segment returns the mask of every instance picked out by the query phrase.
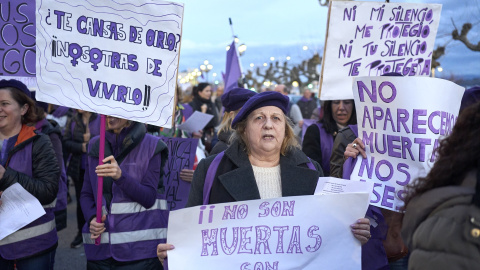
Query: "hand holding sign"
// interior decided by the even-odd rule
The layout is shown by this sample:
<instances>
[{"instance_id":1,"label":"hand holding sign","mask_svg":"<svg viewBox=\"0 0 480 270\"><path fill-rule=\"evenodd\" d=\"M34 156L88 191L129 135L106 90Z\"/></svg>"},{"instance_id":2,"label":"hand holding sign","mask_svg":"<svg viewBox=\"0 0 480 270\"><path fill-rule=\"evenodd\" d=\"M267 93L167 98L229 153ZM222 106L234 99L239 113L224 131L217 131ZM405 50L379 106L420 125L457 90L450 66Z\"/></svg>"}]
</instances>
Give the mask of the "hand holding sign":
<instances>
[{"instance_id":1,"label":"hand holding sign","mask_svg":"<svg viewBox=\"0 0 480 270\"><path fill-rule=\"evenodd\" d=\"M354 160L359 154L364 158L366 158L365 146L363 142L360 138L356 138L353 142L347 145L344 155L344 159L346 159L349 157L353 158Z\"/></svg>"},{"instance_id":2,"label":"hand holding sign","mask_svg":"<svg viewBox=\"0 0 480 270\"><path fill-rule=\"evenodd\" d=\"M96 222L96 218L93 218L90 222L89 230L91 234L90 238L92 239L96 239L106 230L104 221L106 220L106 215L103 215L101 221L101 223Z\"/></svg>"}]
</instances>

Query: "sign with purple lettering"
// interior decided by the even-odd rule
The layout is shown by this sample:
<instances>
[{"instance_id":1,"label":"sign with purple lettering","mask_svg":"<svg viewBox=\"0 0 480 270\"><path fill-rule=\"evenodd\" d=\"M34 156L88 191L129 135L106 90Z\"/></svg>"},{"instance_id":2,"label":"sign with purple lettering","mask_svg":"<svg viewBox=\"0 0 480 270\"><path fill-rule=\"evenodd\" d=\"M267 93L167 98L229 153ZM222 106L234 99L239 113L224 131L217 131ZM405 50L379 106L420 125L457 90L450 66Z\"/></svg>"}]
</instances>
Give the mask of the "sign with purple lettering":
<instances>
[{"instance_id":1,"label":"sign with purple lettering","mask_svg":"<svg viewBox=\"0 0 480 270\"><path fill-rule=\"evenodd\" d=\"M428 76L431 72L431 59L440 18L441 4L385 3L379 2L340 1L330 1L329 16L320 83L321 100L353 99L351 88L351 80L347 77L366 76L379 76L385 73L398 72L405 76Z\"/></svg>"},{"instance_id":2,"label":"sign with purple lettering","mask_svg":"<svg viewBox=\"0 0 480 270\"><path fill-rule=\"evenodd\" d=\"M174 250L168 251L168 262L170 270L193 269L237 269L241 270L268 269L361 269L361 244L353 235L350 226L359 218L365 215L368 205L368 193L349 193L343 194L298 196L207 205L187 208L170 212L167 242L175 246Z\"/></svg>"},{"instance_id":3,"label":"sign with purple lettering","mask_svg":"<svg viewBox=\"0 0 480 270\"><path fill-rule=\"evenodd\" d=\"M363 77L355 78L353 84L353 91L355 99L359 136L365 144L367 159L358 156L350 180L374 181L373 194L370 204L398 212L404 204L405 193L404 188L417 178L426 176L435 161L436 155L436 149L439 145L439 140L450 133L457 119L464 88L446 80L426 77L375 77Z\"/></svg>"},{"instance_id":4,"label":"sign with purple lettering","mask_svg":"<svg viewBox=\"0 0 480 270\"><path fill-rule=\"evenodd\" d=\"M198 139L186 138L170 138L162 137L161 139L165 142L169 150L169 154L167 163L164 168L165 172L164 179L165 193L168 204L168 210L174 210L184 208L187 202L190 189L190 182L185 181L180 178L180 173L182 169L192 169L194 164L197 145L198 143Z\"/></svg>"},{"instance_id":5,"label":"sign with purple lettering","mask_svg":"<svg viewBox=\"0 0 480 270\"><path fill-rule=\"evenodd\" d=\"M42 101L164 127L171 127L182 31L184 4L160 1L99 0L93 1L89 0L77 1L73 5L70 1L50 0L37 0L37 83L39 88L37 98Z\"/></svg>"},{"instance_id":6,"label":"sign with purple lettering","mask_svg":"<svg viewBox=\"0 0 480 270\"><path fill-rule=\"evenodd\" d=\"M35 51L35 1L31 0L27 1L7 1L1 1L0 6L0 76L10 76L35 77L35 62L36 58Z\"/></svg>"}]
</instances>

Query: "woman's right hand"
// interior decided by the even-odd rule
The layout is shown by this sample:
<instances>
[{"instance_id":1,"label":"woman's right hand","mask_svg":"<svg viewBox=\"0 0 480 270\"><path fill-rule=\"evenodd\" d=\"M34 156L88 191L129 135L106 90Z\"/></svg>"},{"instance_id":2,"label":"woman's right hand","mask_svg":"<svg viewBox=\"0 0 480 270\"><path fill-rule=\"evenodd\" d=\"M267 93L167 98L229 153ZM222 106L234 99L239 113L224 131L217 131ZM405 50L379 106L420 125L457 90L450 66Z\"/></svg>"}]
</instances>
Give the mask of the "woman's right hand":
<instances>
[{"instance_id":1,"label":"woman's right hand","mask_svg":"<svg viewBox=\"0 0 480 270\"><path fill-rule=\"evenodd\" d=\"M365 146L360 138L357 137L352 143L348 144L344 153L344 157L345 161L348 157L353 157L351 158L356 159L359 153L360 154L361 154L363 158L366 158Z\"/></svg>"},{"instance_id":2,"label":"woman's right hand","mask_svg":"<svg viewBox=\"0 0 480 270\"><path fill-rule=\"evenodd\" d=\"M157 247L157 256L161 263L164 264L164 261L167 256L167 251L169 250L173 250L175 247L172 245L167 243L165 244L159 244Z\"/></svg>"},{"instance_id":3,"label":"woman's right hand","mask_svg":"<svg viewBox=\"0 0 480 270\"><path fill-rule=\"evenodd\" d=\"M206 113L208 108L209 107L205 104L203 104L202 106L201 104L201 109L202 113Z\"/></svg>"},{"instance_id":4,"label":"woman's right hand","mask_svg":"<svg viewBox=\"0 0 480 270\"><path fill-rule=\"evenodd\" d=\"M91 220L90 223L89 230L91 234L90 238L92 239L96 239L106 230L104 221L106 220L106 215L103 215L101 221L103 222L101 223L96 222L96 217Z\"/></svg>"}]
</instances>

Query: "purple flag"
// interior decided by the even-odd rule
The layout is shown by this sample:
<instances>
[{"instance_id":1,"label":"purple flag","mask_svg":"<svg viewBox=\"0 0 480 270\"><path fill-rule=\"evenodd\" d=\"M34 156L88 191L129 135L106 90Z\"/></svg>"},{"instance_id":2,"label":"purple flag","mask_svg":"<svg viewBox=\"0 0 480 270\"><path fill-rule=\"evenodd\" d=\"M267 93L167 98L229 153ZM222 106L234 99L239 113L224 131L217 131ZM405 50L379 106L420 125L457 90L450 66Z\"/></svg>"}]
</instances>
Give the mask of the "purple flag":
<instances>
[{"instance_id":1,"label":"purple flag","mask_svg":"<svg viewBox=\"0 0 480 270\"><path fill-rule=\"evenodd\" d=\"M36 58L35 47L35 29L36 25L35 18L35 1L8 1L2 1L0 8L1 17L0 24L0 52L0 58L2 63L0 66L0 75L5 76L35 77L35 62Z\"/></svg>"},{"instance_id":2,"label":"purple flag","mask_svg":"<svg viewBox=\"0 0 480 270\"><path fill-rule=\"evenodd\" d=\"M241 73L239 61L237 53L236 52L235 43L234 40L230 46L230 48L227 52L226 67L226 72L224 80L225 87L224 90L224 94L228 92L231 88L237 87L239 78L241 78L242 74Z\"/></svg>"}]
</instances>

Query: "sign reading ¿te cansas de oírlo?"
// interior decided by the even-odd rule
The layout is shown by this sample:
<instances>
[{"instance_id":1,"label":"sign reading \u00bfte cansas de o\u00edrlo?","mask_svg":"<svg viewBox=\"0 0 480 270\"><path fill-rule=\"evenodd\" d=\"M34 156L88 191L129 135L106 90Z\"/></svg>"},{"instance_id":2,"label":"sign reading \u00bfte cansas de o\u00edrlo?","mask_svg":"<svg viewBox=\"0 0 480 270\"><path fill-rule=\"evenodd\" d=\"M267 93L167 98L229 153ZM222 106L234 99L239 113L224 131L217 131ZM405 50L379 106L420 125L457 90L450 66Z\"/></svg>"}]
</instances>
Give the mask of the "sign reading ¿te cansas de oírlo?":
<instances>
[{"instance_id":1,"label":"sign reading \u00bfte cansas de o\u00edrlo?","mask_svg":"<svg viewBox=\"0 0 480 270\"><path fill-rule=\"evenodd\" d=\"M439 140L451 133L457 118L464 88L446 80L426 77L393 77L378 76L374 77L358 77L353 80L353 90L356 108L359 137L364 141L367 158L363 159L360 154L349 179L374 182L372 204L387 209L397 211L404 205L403 200L406 194L403 188L419 177L425 177L435 161L436 155L435 149L439 146Z\"/></svg>"},{"instance_id":2,"label":"sign reading \u00bfte cansas de o\u00edrlo?","mask_svg":"<svg viewBox=\"0 0 480 270\"><path fill-rule=\"evenodd\" d=\"M160 1L137 1L117 0L75 1L37 0L37 81L39 89L37 97L42 101L118 117L159 126L170 127L173 109L182 30L183 4Z\"/></svg>"},{"instance_id":3,"label":"sign reading \u00bfte cansas de o\u00edrlo?","mask_svg":"<svg viewBox=\"0 0 480 270\"><path fill-rule=\"evenodd\" d=\"M351 86L351 77L360 76L378 76L390 72L398 72L405 76L429 76L431 71L431 58L434 48L435 39L440 18L441 5L437 4L392 3L376 2L341 1L330 1L329 18L325 48L322 66L321 81L321 100L344 99L352 99Z\"/></svg>"},{"instance_id":4,"label":"sign reading \u00bfte cansas de o\u00edrlo?","mask_svg":"<svg viewBox=\"0 0 480 270\"><path fill-rule=\"evenodd\" d=\"M265 270L298 269L361 269L361 244L353 235L350 226L359 218L365 215L368 205L368 193L350 193L350 194L316 195L288 197L227 203L200 206L170 211L167 242L175 246L174 250L168 251L168 265L170 270L197 269L231 269L248 270L261 269Z\"/></svg>"}]
</instances>

